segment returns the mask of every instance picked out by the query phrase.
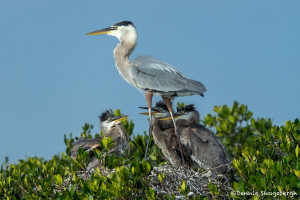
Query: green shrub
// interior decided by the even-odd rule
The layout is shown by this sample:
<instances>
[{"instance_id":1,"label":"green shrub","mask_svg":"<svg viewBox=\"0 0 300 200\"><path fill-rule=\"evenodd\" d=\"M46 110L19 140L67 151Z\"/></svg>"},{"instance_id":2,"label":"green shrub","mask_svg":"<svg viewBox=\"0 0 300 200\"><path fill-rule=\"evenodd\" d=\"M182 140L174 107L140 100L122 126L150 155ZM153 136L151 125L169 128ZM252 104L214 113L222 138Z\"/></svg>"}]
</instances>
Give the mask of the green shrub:
<instances>
[{"instance_id":1,"label":"green shrub","mask_svg":"<svg viewBox=\"0 0 300 200\"><path fill-rule=\"evenodd\" d=\"M100 141L104 151L94 150L96 156L102 164L103 168L90 171L84 171L89 161L89 155L83 149L79 149L77 158L73 159L68 156L69 151L77 137L73 138L72 134L63 137L66 145L66 152L59 155L54 155L49 161L37 157L20 160L15 164L9 164L7 159L1 166L0 173L0 199L142 199L175 199L175 192L164 195L159 194L151 185L151 174L154 167L161 166L167 163L158 147L150 139L149 157L147 161L143 160L148 137L145 132L141 135L133 135L134 123L124 119L123 123L130 139L130 149L121 157L117 158L113 155L109 155L108 151L114 142L109 138ZM299 161L300 131L300 124L298 119L286 122L284 126L278 127L273 125L269 118L260 118L254 119L252 112L248 111L247 106L234 102L233 107L223 106L215 106L213 114L208 114L202 122L208 127L215 131L216 135L220 138L228 149L233 159L234 172L224 178L224 184L228 184L232 189L231 198L237 199L254 198L252 199L273 198L287 199L291 197L295 198L294 192L300 195L300 165ZM193 199L199 199L225 197L219 185L214 185L208 178L205 187L209 193L195 194ZM186 181L177 184L178 193L188 200L191 188ZM92 138L93 125L85 124L79 137ZM157 174L158 185L164 187L163 182L165 178L165 173ZM120 111L116 110L115 115L121 115ZM250 196L244 196L250 191ZM97 133L94 138L102 134Z\"/></svg>"},{"instance_id":2,"label":"green shrub","mask_svg":"<svg viewBox=\"0 0 300 200\"><path fill-rule=\"evenodd\" d=\"M287 195L287 192L300 194L300 166L298 153L300 144L300 124L298 118L293 122L287 121L283 127L273 126L270 119L263 118L253 119L252 114L245 105L240 105L234 101L233 107L229 109L226 105L222 106L215 106L214 111L216 112L215 116L210 114L205 117L204 123L208 126L216 130L216 135L220 137L226 146L234 156L233 163L237 176L232 181L232 185L236 193L251 192L260 195L260 198L272 198L281 192L280 198L286 198L296 194ZM242 199L246 196L240 195L233 195L233 197ZM282 192L286 192L287 197ZM269 193L274 191L276 194Z\"/></svg>"}]
</instances>

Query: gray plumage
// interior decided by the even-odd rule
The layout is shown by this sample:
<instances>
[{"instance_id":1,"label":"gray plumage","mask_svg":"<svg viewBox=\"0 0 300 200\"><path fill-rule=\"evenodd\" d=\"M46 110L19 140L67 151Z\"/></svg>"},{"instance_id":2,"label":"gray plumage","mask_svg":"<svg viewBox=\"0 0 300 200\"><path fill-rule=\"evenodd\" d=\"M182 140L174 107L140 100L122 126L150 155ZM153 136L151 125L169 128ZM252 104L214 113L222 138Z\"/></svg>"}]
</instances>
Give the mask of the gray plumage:
<instances>
[{"instance_id":1,"label":"gray plumage","mask_svg":"<svg viewBox=\"0 0 300 200\"><path fill-rule=\"evenodd\" d=\"M206 88L201 82L193 80L188 78L182 73L177 69L171 65L167 63L154 58L153 57L144 55L145 56L140 56L134 59L133 63L133 67L131 68L132 78L136 83L139 88L146 91L152 90L153 93L156 94L168 97L184 96L188 96L197 94L203 96Z\"/></svg>"},{"instance_id":2,"label":"gray plumage","mask_svg":"<svg viewBox=\"0 0 300 200\"><path fill-rule=\"evenodd\" d=\"M199 166L204 168L223 173L228 171L230 168L230 164L231 162L226 148L217 136L215 136L213 132L202 125L198 123L199 119L199 115L198 111L194 110L190 110L191 106L192 108L194 107L189 105L181 108L181 112L174 114L180 117L176 117L176 123L179 129L181 142L184 145L191 156L192 160L196 162ZM187 110L184 108L188 108Z\"/></svg>"},{"instance_id":3,"label":"gray plumage","mask_svg":"<svg viewBox=\"0 0 300 200\"><path fill-rule=\"evenodd\" d=\"M111 110L107 110L101 114L100 119L100 126L101 130L105 137L111 137L114 143L110 150L107 152L110 154L114 154L117 158L124 153L127 149L129 145L128 135L124 127L120 122L128 116L120 116L116 117ZM101 150L100 143L103 138L99 137L97 138L87 139L81 138L75 142L70 150L69 155L74 158L78 157L77 156L78 150L80 147L89 152L89 163L86 170L101 166L98 160L95 156L93 152L94 147Z\"/></svg>"},{"instance_id":4,"label":"gray plumage","mask_svg":"<svg viewBox=\"0 0 300 200\"><path fill-rule=\"evenodd\" d=\"M165 157L173 166L178 167L184 166L188 168L195 168L200 167L222 173L227 172L230 168L230 164L231 162L226 148L217 136L215 136L213 132L197 122L199 122L199 113L195 109L194 105L189 105L177 108L177 113L175 113L175 119L179 132L181 142L183 146L182 149L186 165L182 165L180 161L179 146L174 133L174 126L171 120L161 120L162 118L171 118L166 115L166 108L162 106L162 102L158 102L160 106L153 107L154 112L153 115L155 118L153 122L153 130L152 132L154 141L156 144L162 151Z\"/></svg>"},{"instance_id":5,"label":"gray plumage","mask_svg":"<svg viewBox=\"0 0 300 200\"><path fill-rule=\"evenodd\" d=\"M120 42L114 50L114 55L115 63L119 73L127 82L135 87L139 90L145 92L145 94L149 111L149 137L146 148L145 159L147 158L147 153L149 142L151 136L152 124L151 107L153 94L162 96L163 99L167 106L173 120L175 132L180 143L178 132L173 116L173 111L171 105L171 99L177 96L188 96L197 94L203 97L206 88L202 83L188 78L174 67L172 65L149 56L139 56L132 62L128 59L135 47L137 42L137 34L136 29L132 22L128 21L122 21L115 24L110 27L89 33L87 35L108 34L117 37ZM182 158L183 154L181 150Z\"/></svg>"},{"instance_id":6,"label":"gray plumage","mask_svg":"<svg viewBox=\"0 0 300 200\"><path fill-rule=\"evenodd\" d=\"M161 150L165 158L175 167L179 167L192 168L196 167L196 165L192 159L190 154L185 147L186 146L182 146L183 157L185 162L184 161L184 166L181 160L182 160L179 145L177 136L175 135L174 128L172 121L162 121L155 117L153 121L153 132L152 130L153 139L155 143Z\"/></svg>"}]
</instances>

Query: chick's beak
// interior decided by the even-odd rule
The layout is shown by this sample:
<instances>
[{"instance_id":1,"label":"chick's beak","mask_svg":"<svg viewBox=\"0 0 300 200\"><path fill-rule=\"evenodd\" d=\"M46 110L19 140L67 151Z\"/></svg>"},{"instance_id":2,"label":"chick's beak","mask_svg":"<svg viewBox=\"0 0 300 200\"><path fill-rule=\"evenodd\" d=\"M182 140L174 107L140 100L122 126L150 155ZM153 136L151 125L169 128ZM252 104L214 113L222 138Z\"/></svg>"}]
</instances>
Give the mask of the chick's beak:
<instances>
[{"instance_id":1,"label":"chick's beak","mask_svg":"<svg viewBox=\"0 0 300 200\"><path fill-rule=\"evenodd\" d=\"M151 115L154 117L158 116L159 113L157 111L153 111L152 110ZM138 113L142 115L147 115L148 117L149 113L150 112L145 112L141 113Z\"/></svg>"},{"instance_id":2,"label":"chick's beak","mask_svg":"<svg viewBox=\"0 0 300 200\"><path fill-rule=\"evenodd\" d=\"M173 119L177 119L181 116L175 113L173 117L175 118ZM162 118L159 120L168 120L172 119L172 117L168 117L166 118Z\"/></svg>"},{"instance_id":3,"label":"chick's beak","mask_svg":"<svg viewBox=\"0 0 300 200\"><path fill-rule=\"evenodd\" d=\"M128 118L128 115L124 116L119 116L115 117L112 121L117 124L118 123L119 123L125 119Z\"/></svg>"},{"instance_id":4,"label":"chick's beak","mask_svg":"<svg viewBox=\"0 0 300 200\"><path fill-rule=\"evenodd\" d=\"M142 112L144 113L140 113L138 114L145 115L149 115L149 112Z\"/></svg>"}]
</instances>

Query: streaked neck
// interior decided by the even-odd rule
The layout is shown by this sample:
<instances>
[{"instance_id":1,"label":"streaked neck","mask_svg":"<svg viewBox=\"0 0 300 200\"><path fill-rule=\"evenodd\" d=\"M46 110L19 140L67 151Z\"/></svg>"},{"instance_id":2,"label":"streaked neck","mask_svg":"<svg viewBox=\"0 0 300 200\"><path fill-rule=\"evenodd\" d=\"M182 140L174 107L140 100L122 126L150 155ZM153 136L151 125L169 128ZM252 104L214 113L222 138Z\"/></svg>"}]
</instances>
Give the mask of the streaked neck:
<instances>
[{"instance_id":1,"label":"streaked neck","mask_svg":"<svg viewBox=\"0 0 300 200\"><path fill-rule=\"evenodd\" d=\"M133 51L135 47L136 43L136 40L131 40L133 41L128 41L119 43L114 50L114 55L115 63L119 73L126 81L132 85L134 84L132 78L130 70L132 70L129 68L133 65L132 64L129 59L129 57Z\"/></svg>"}]
</instances>

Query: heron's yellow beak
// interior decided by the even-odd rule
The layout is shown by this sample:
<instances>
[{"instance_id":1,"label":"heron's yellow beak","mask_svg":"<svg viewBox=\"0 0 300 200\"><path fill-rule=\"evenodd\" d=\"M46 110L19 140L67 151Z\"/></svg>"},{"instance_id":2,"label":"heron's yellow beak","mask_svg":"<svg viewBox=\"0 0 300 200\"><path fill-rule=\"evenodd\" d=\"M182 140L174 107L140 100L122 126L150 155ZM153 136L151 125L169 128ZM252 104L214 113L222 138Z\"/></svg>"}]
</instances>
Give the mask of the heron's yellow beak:
<instances>
[{"instance_id":1,"label":"heron's yellow beak","mask_svg":"<svg viewBox=\"0 0 300 200\"><path fill-rule=\"evenodd\" d=\"M149 112L143 112L145 113L140 113L138 114L145 115L149 115Z\"/></svg>"},{"instance_id":2,"label":"heron's yellow beak","mask_svg":"<svg viewBox=\"0 0 300 200\"><path fill-rule=\"evenodd\" d=\"M115 120L114 121L114 122L118 122L123 120L127 118L128 116L129 115L122 117Z\"/></svg>"},{"instance_id":3,"label":"heron's yellow beak","mask_svg":"<svg viewBox=\"0 0 300 200\"><path fill-rule=\"evenodd\" d=\"M172 119L172 117L168 117L166 118L162 118L159 120L168 120ZM174 119L176 119L180 116L174 116Z\"/></svg>"},{"instance_id":4,"label":"heron's yellow beak","mask_svg":"<svg viewBox=\"0 0 300 200\"><path fill-rule=\"evenodd\" d=\"M158 112L157 111L153 111L152 110L151 115L155 117L156 115L157 117ZM144 113L140 113L138 114L145 115L149 115L149 112L142 112Z\"/></svg>"},{"instance_id":5,"label":"heron's yellow beak","mask_svg":"<svg viewBox=\"0 0 300 200\"><path fill-rule=\"evenodd\" d=\"M116 28L118 27L112 26L110 27L99 30L94 31L86 34L89 35L95 35L104 34L108 34L113 31L118 29Z\"/></svg>"}]
</instances>

